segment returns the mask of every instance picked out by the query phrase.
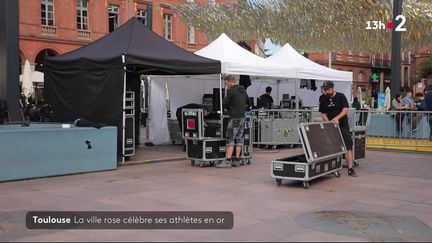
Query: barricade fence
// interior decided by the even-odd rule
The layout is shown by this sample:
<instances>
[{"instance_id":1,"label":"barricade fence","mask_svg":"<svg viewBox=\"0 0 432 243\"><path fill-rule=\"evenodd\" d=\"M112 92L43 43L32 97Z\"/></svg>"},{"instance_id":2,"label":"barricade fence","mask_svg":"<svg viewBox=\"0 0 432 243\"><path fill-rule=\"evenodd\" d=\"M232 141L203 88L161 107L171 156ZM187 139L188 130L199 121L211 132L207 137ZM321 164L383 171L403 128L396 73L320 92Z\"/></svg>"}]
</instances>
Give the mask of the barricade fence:
<instances>
[{"instance_id":1,"label":"barricade fence","mask_svg":"<svg viewBox=\"0 0 432 243\"><path fill-rule=\"evenodd\" d=\"M383 146L386 148L403 149L407 147L413 147L410 150L417 148L421 151L432 151L431 135L432 117L432 112L424 111L392 111L370 110L358 110L350 109L348 116L351 130L355 127L362 126L366 128L366 145L371 148ZM301 144L297 129L298 124L306 122L312 122L321 121L321 113L316 109L302 109L298 110L288 109L261 109L252 111L252 140L253 145L263 145L275 147L279 145L290 145Z\"/></svg>"},{"instance_id":2,"label":"barricade fence","mask_svg":"<svg viewBox=\"0 0 432 243\"><path fill-rule=\"evenodd\" d=\"M304 110L282 109L261 109L252 111L252 141L253 145L260 145L273 146L275 147L279 145L292 145L301 144L297 128L299 123L311 122L316 118L320 118L321 114L316 110Z\"/></svg>"},{"instance_id":3,"label":"barricade fence","mask_svg":"<svg viewBox=\"0 0 432 243\"><path fill-rule=\"evenodd\" d=\"M355 124L358 126L366 126L367 143L367 147L375 148L389 148L407 150L414 150L432 152L431 132L432 126L432 112L428 111L391 111L369 110L359 110L355 112Z\"/></svg>"}]
</instances>

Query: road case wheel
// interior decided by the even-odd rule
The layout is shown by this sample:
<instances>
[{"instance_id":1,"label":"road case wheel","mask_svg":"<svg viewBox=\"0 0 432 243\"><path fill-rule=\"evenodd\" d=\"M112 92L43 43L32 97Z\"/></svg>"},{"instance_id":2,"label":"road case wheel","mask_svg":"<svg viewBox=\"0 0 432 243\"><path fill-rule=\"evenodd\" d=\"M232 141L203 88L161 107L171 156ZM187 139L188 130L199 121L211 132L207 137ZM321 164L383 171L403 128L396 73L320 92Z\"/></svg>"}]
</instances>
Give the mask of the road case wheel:
<instances>
[{"instance_id":1,"label":"road case wheel","mask_svg":"<svg viewBox=\"0 0 432 243\"><path fill-rule=\"evenodd\" d=\"M276 179L277 186L281 186L282 182L282 179Z\"/></svg>"},{"instance_id":2,"label":"road case wheel","mask_svg":"<svg viewBox=\"0 0 432 243\"><path fill-rule=\"evenodd\" d=\"M195 160L191 160L191 166L194 166L195 164Z\"/></svg>"},{"instance_id":3,"label":"road case wheel","mask_svg":"<svg viewBox=\"0 0 432 243\"><path fill-rule=\"evenodd\" d=\"M355 161L353 162L354 166L355 167L359 166L359 162L357 161Z\"/></svg>"},{"instance_id":4,"label":"road case wheel","mask_svg":"<svg viewBox=\"0 0 432 243\"><path fill-rule=\"evenodd\" d=\"M205 163L204 161L201 161L199 165L199 167L204 167Z\"/></svg>"},{"instance_id":5,"label":"road case wheel","mask_svg":"<svg viewBox=\"0 0 432 243\"><path fill-rule=\"evenodd\" d=\"M210 163L211 166L214 166L216 164L214 163L216 162L212 161Z\"/></svg>"},{"instance_id":6,"label":"road case wheel","mask_svg":"<svg viewBox=\"0 0 432 243\"><path fill-rule=\"evenodd\" d=\"M305 189L309 189L309 182L307 181L303 181L303 186Z\"/></svg>"},{"instance_id":7,"label":"road case wheel","mask_svg":"<svg viewBox=\"0 0 432 243\"><path fill-rule=\"evenodd\" d=\"M249 166L251 164L251 160L249 159L247 159L246 162Z\"/></svg>"},{"instance_id":8,"label":"road case wheel","mask_svg":"<svg viewBox=\"0 0 432 243\"><path fill-rule=\"evenodd\" d=\"M335 171L334 174L336 177L340 177L340 175L341 175L339 171Z\"/></svg>"},{"instance_id":9,"label":"road case wheel","mask_svg":"<svg viewBox=\"0 0 432 243\"><path fill-rule=\"evenodd\" d=\"M277 149L277 145L273 145L272 149L275 150Z\"/></svg>"}]
</instances>

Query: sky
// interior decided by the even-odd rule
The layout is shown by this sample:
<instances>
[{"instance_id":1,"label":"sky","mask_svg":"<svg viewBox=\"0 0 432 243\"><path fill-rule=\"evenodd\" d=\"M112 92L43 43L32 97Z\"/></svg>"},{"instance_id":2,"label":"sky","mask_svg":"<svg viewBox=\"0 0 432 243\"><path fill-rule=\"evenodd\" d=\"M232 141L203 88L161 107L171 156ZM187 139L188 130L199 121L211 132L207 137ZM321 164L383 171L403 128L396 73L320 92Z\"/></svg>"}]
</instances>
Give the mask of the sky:
<instances>
[{"instance_id":1,"label":"sky","mask_svg":"<svg viewBox=\"0 0 432 243\"><path fill-rule=\"evenodd\" d=\"M265 49L266 49L270 50L265 53L268 54L272 54L279 50L281 47L281 46L273 44L270 40L271 39L266 39L265 45Z\"/></svg>"}]
</instances>

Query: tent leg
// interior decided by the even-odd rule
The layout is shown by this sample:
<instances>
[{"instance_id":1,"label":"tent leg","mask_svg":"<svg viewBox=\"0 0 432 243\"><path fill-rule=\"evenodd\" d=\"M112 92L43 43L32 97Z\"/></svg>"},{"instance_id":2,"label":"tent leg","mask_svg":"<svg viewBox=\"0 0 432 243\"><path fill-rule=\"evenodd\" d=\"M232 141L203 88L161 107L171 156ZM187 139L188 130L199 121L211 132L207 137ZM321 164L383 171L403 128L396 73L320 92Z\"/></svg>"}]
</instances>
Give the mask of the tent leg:
<instances>
[{"instance_id":1,"label":"tent leg","mask_svg":"<svg viewBox=\"0 0 432 243\"><path fill-rule=\"evenodd\" d=\"M219 91L220 111L221 133L221 138L224 138L223 129L223 104L222 89L223 85L222 78L222 74L218 77L220 77L220 85L219 89L220 89Z\"/></svg>"},{"instance_id":2,"label":"tent leg","mask_svg":"<svg viewBox=\"0 0 432 243\"><path fill-rule=\"evenodd\" d=\"M125 121L126 117L125 117L126 99L126 67L124 67L124 81L123 90L123 94L122 119L122 155L122 159L121 163L123 164L125 161ZM123 63L124 61L124 55L123 57Z\"/></svg>"}]
</instances>

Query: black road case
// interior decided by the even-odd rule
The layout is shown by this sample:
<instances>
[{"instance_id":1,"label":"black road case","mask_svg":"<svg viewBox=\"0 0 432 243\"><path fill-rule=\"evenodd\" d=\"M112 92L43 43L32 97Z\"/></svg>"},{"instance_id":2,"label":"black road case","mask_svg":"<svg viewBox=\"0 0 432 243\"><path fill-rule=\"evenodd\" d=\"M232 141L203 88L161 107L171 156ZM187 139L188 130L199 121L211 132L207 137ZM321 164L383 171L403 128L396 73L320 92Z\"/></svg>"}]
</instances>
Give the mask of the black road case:
<instances>
[{"instance_id":1,"label":"black road case","mask_svg":"<svg viewBox=\"0 0 432 243\"><path fill-rule=\"evenodd\" d=\"M182 134L183 138L204 138L204 117L203 110L201 109L182 109Z\"/></svg>"},{"instance_id":2,"label":"black road case","mask_svg":"<svg viewBox=\"0 0 432 243\"><path fill-rule=\"evenodd\" d=\"M298 125L298 130L304 153L305 154L279 159L271 162L271 176L276 179L277 185L281 185L283 179L296 180L303 181L304 188L309 188L309 181L328 174L334 173L336 177L340 176L339 170L342 168L342 155L347 151L338 125L336 125L331 122L317 122L313 123L302 123Z\"/></svg>"},{"instance_id":3,"label":"black road case","mask_svg":"<svg viewBox=\"0 0 432 243\"><path fill-rule=\"evenodd\" d=\"M352 131L353 147L353 151L352 149L353 155L353 162L355 166L358 166L361 160L365 158L366 142L366 127L362 126L356 126Z\"/></svg>"},{"instance_id":4,"label":"black road case","mask_svg":"<svg viewBox=\"0 0 432 243\"><path fill-rule=\"evenodd\" d=\"M252 126L252 122L250 117L246 117L245 119L244 132L243 134L244 138L244 144L242 148L241 155L241 162L243 165L252 163L251 162L252 154L252 141L251 137L252 131L251 132Z\"/></svg>"},{"instance_id":5,"label":"black road case","mask_svg":"<svg viewBox=\"0 0 432 243\"><path fill-rule=\"evenodd\" d=\"M187 152L187 159L191 161L191 165L194 166L196 162L200 161L200 166L204 166L207 161L210 165L214 165L214 162L224 160L226 156L226 140L222 138L202 138L198 139L190 138L186 138Z\"/></svg>"}]
</instances>

